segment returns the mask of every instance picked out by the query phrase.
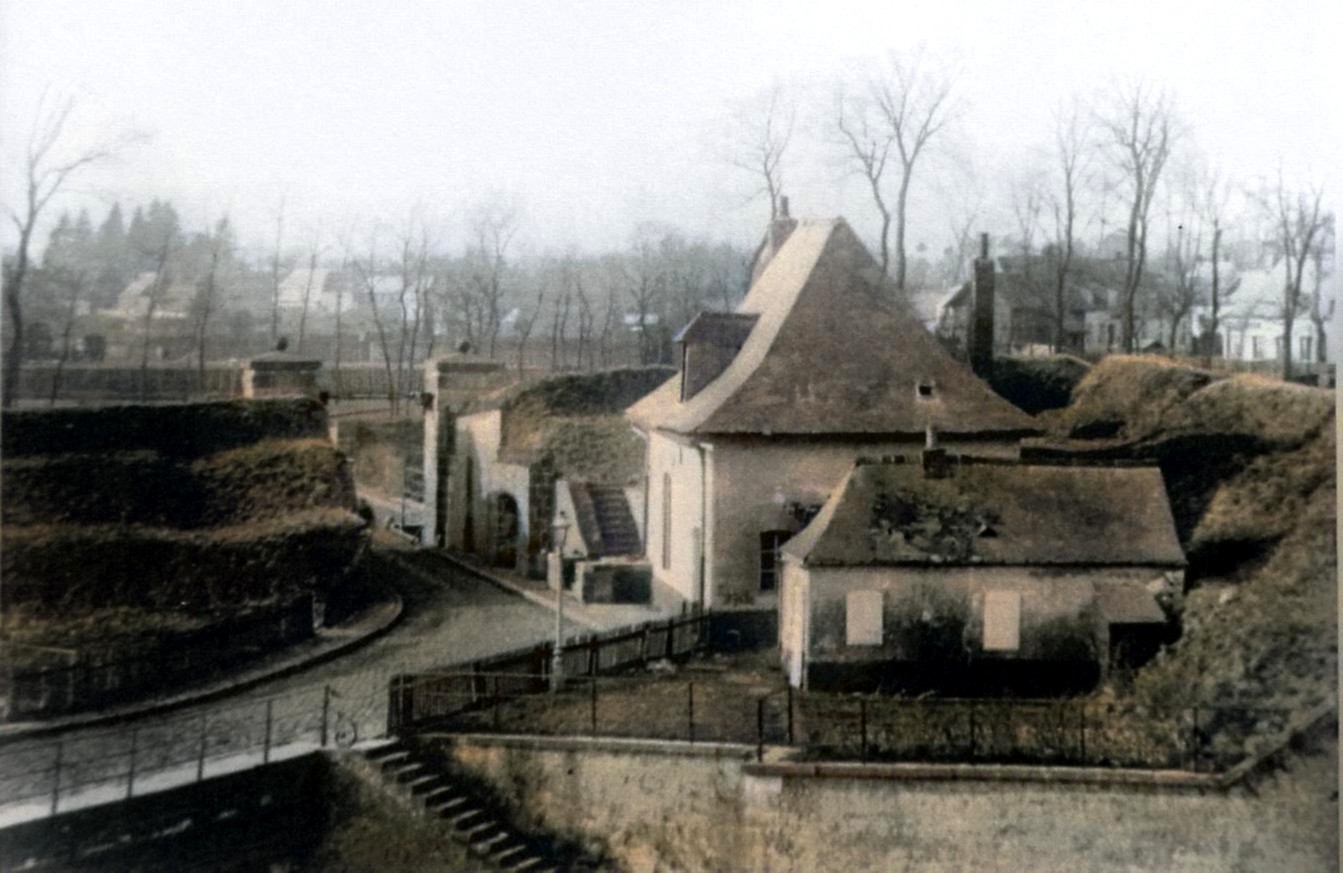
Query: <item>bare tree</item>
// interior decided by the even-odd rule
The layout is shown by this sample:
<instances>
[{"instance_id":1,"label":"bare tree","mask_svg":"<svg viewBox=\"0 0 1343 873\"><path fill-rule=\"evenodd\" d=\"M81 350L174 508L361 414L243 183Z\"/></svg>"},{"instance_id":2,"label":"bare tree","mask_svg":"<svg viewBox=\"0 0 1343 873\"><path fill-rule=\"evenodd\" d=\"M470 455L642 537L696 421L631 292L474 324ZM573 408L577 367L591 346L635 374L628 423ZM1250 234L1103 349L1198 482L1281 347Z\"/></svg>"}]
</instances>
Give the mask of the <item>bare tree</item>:
<instances>
[{"instance_id":1,"label":"bare tree","mask_svg":"<svg viewBox=\"0 0 1343 873\"><path fill-rule=\"evenodd\" d=\"M886 273L889 264L888 237L892 216L895 224L895 284L898 292L905 292L907 275L906 224L908 200L915 167L930 142L956 114L951 101L952 81L950 77L926 67L924 53L920 48L907 62L892 53L884 70L869 78L856 103L839 98L836 125L852 163L867 179L882 218L880 245L882 273ZM893 146L898 163L899 177L893 216L881 192L881 181Z\"/></svg>"},{"instance_id":2,"label":"bare tree","mask_svg":"<svg viewBox=\"0 0 1343 873\"><path fill-rule=\"evenodd\" d=\"M307 322L311 304L311 297L322 251L319 236L314 232L307 248L308 259L307 272L302 298L297 340L296 351L301 353L305 342Z\"/></svg>"},{"instance_id":3,"label":"bare tree","mask_svg":"<svg viewBox=\"0 0 1343 873\"><path fill-rule=\"evenodd\" d=\"M283 254L282 250L285 206L285 200L283 196L279 200L276 216L275 227L275 239L272 254L270 274L271 282L271 305L270 336L272 347L277 343L279 335L280 291L282 278Z\"/></svg>"},{"instance_id":4,"label":"bare tree","mask_svg":"<svg viewBox=\"0 0 1343 873\"><path fill-rule=\"evenodd\" d=\"M1332 211L1325 216L1325 225L1321 231L1319 244L1314 247L1312 256L1314 268L1314 276L1310 315L1315 331L1314 355L1316 362L1323 364L1327 361L1327 336L1325 327L1334 317L1335 303L1334 294L1325 292L1326 276L1331 274L1336 249L1335 218ZM1321 380L1325 379L1322 371Z\"/></svg>"},{"instance_id":5,"label":"bare tree","mask_svg":"<svg viewBox=\"0 0 1343 873\"><path fill-rule=\"evenodd\" d=\"M369 232L367 243L368 254L360 256L347 247L347 254L357 280L366 294L377 334L379 348L382 354L387 382L389 413L394 416L399 409L396 371L393 365L393 357L378 292L380 281L380 263L377 251L377 227Z\"/></svg>"},{"instance_id":6,"label":"bare tree","mask_svg":"<svg viewBox=\"0 0 1343 873\"><path fill-rule=\"evenodd\" d=\"M866 93L853 94L840 87L835 94L835 125L841 145L846 149L846 162L852 171L864 177L881 218L881 228L879 238L879 262L882 276L887 275L889 263L889 232L892 221L892 214L882 191L883 180L895 136L875 115L872 101Z\"/></svg>"},{"instance_id":7,"label":"bare tree","mask_svg":"<svg viewBox=\"0 0 1343 873\"><path fill-rule=\"evenodd\" d=\"M575 261L573 275L575 298L577 302L578 331L576 357L576 368L581 371L593 369L591 346L595 317L591 299L584 278L584 262Z\"/></svg>"},{"instance_id":8,"label":"bare tree","mask_svg":"<svg viewBox=\"0 0 1343 873\"><path fill-rule=\"evenodd\" d=\"M634 305L639 339L639 364L644 365L656 363L659 350L652 330L660 321L658 310L664 306L665 278L662 273L662 266L657 247L657 240L661 231L656 226L645 224L636 229L632 254L626 263L627 269L625 276L627 291Z\"/></svg>"},{"instance_id":9,"label":"bare tree","mask_svg":"<svg viewBox=\"0 0 1343 873\"><path fill-rule=\"evenodd\" d=\"M544 305L545 281L538 281L535 302L530 310L520 310L517 326L518 336L518 341L516 353L516 361L519 377L524 371L526 360L526 348L537 321L540 317Z\"/></svg>"},{"instance_id":10,"label":"bare tree","mask_svg":"<svg viewBox=\"0 0 1343 873\"><path fill-rule=\"evenodd\" d=\"M24 200L21 210L5 207L18 232L18 244L13 264L3 272L3 294L10 330L11 344L5 356L1 402L6 409L13 404L24 351L23 295L30 266L30 246L33 234L47 206L77 174L91 166L110 159L132 142L142 138L139 134L126 134L112 141L94 146L69 156L59 156L66 125L74 109L74 99L66 98L48 111L44 100L39 105L34 125L29 135L22 164Z\"/></svg>"},{"instance_id":11,"label":"bare tree","mask_svg":"<svg viewBox=\"0 0 1343 873\"><path fill-rule=\"evenodd\" d=\"M572 261L566 258L560 262L557 271L557 292L554 298L551 338L551 370L557 372L567 368L567 359L565 346L567 341L567 322L572 307L573 291L573 268Z\"/></svg>"},{"instance_id":12,"label":"bare tree","mask_svg":"<svg viewBox=\"0 0 1343 873\"><path fill-rule=\"evenodd\" d=\"M770 88L736 107L730 119L727 160L732 165L756 176L761 182L761 187L753 193L753 197L763 195L769 200L771 221L778 217L783 185L783 160L791 141L795 125L796 111L782 84L776 81Z\"/></svg>"},{"instance_id":13,"label":"bare tree","mask_svg":"<svg viewBox=\"0 0 1343 873\"><path fill-rule=\"evenodd\" d=\"M1054 232L1054 296L1052 309L1054 321L1053 344L1056 353L1066 346L1065 324L1067 308L1070 302L1070 282L1076 245L1076 229L1079 212L1079 193L1086 183L1089 130L1078 103L1074 102L1055 114L1054 154L1055 184L1049 196Z\"/></svg>"},{"instance_id":14,"label":"bare tree","mask_svg":"<svg viewBox=\"0 0 1343 873\"><path fill-rule=\"evenodd\" d=\"M1178 224L1170 243L1168 262L1170 277L1162 283L1158 298L1158 304L1167 322L1169 331L1167 347L1172 354L1178 350L1179 327L1199 301L1201 285L1198 268L1202 255L1202 230L1187 213Z\"/></svg>"},{"instance_id":15,"label":"bare tree","mask_svg":"<svg viewBox=\"0 0 1343 873\"><path fill-rule=\"evenodd\" d=\"M469 220L475 245L468 256L471 267L469 280L472 284L484 324L482 337L489 358L494 359L503 314L504 280L507 263L507 250L519 227L520 211L518 205L497 195L474 209Z\"/></svg>"},{"instance_id":16,"label":"bare tree","mask_svg":"<svg viewBox=\"0 0 1343 873\"><path fill-rule=\"evenodd\" d=\"M1109 110L1097 118L1115 167L1120 171L1127 186L1128 210L1124 283L1121 290L1122 324L1122 343L1126 352L1136 351L1135 308L1146 265L1150 208L1178 131L1171 101L1164 92L1154 92L1147 86L1140 84L1129 89L1116 92Z\"/></svg>"},{"instance_id":17,"label":"bare tree","mask_svg":"<svg viewBox=\"0 0 1343 873\"><path fill-rule=\"evenodd\" d=\"M61 350L54 373L48 405L54 406L57 402L62 385L64 369L71 355L71 338L80 302L88 285L86 272L82 270L57 268L53 277L54 283L64 290L66 296L62 322L61 339Z\"/></svg>"},{"instance_id":18,"label":"bare tree","mask_svg":"<svg viewBox=\"0 0 1343 873\"><path fill-rule=\"evenodd\" d=\"M1201 221L1212 230L1209 255L1211 276L1208 290L1209 318L1201 341L1206 356L1225 355L1227 350L1218 346L1222 307L1239 285L1239 279L1230 276L1225 284L1221 272L1221 247L1225 229L1225 222L1231 190L1231 184L1215 170L1204 170L1199 180Z\"/></svg>"},{"instance_id":19,"label":"bare tree","mask_svg":"<svg viewBox=\"0 0 1343 873\"><path fill-rule=\"evenodd\" d=\"M146 399L148 392L148 368L154 320L161 302L174 281L171 266L172 260L181 245L180 235L175 225L167 225L160 229L160 235L149 254L153 259L154 269L153 278L145 293L147 297L142 325L142 350L140 366L140 399Z\"/></svg>"},{"instance_id":20,"label":"bare tree","mask_svg":"<svg viewBox=\"0 0 1343 873\"><path fill-rule=\"evenodd\" d=\"M1281 311L1283 325L1282 348L1282 377L1288 380L1292 375L1292 342L1295 322L1308 301L1303 297L1303 281L1306 264L1313 259L1315 249L1323 245L1322 235L1329 224L1329 214L1322 209L1323 189L1317 186L1303 191L1289 191L1279 168L1276 186L1272 191L1259 194L1260 205L1273 222L1275 235L1273 246L1275 253L1284 262L1285 277Z\"/></svg>"},{"instance_id":21,"label":"bare tree","mask_svg":"<svg viewBox=\"0 0 1343 873\"><path fill-rule=\"evenodd\" d=\"M216 295L221 269L231 256L233 242L228 217L224 216L217 223L210 238L206 271L200 282L197 298L195 302L196 318L195 327L198 355L198 390L203 394L206 389L207 342L209 333L209 323L215 309Z\"/></svg>"}]
</instances>

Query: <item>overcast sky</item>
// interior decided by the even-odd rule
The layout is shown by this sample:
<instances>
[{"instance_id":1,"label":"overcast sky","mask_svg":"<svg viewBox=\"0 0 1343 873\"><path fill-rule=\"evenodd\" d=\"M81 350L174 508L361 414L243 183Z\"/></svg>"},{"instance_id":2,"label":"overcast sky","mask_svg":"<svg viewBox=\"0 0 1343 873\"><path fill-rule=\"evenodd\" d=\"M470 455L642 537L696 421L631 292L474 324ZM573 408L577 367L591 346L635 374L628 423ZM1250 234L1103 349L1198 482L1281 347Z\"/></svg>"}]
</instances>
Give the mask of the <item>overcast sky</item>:
<instances>
[{"instance_id":1,"label":"overcast sky","mask_svg":"<svg viewBox=\"0 0 1343 873\"><path fill-rule=\"evenodd\" d=\"M399 222L416 204L459 245L466 208L494 191L518 197L526 210L520 239L531 249L623 247L637 221L666 221L695 233L745 244L757 237L769 206L749 197L754 182L719 159L717 143L729 105L782 79L802 96L797 143L784 172L796 214L845 216L867 236L876 233L875 212L859 183L845 177L813 137L826 129L820 105L832 82L890 50L907 52L919 44L955 71L965 111L944 145L970 163L988 202L984 230L1007 231L1006 184L1050 140L1052 109L1075 92L1089 101L1116 82L1142 79L1171 90L1201 151L1244 181L1282 166L1290 177L1325 182L1332 204L1340 184L1339 48L1341 3L1306 0L1263 2L986 3L531 2L437 2L338 0L319 2L0 0L0 126L4 201L15 204L15 166L41 94L77 96L70 148L133 127L153 135L118 163L89 174L58 206L89 205L98 216L110 201L170 197L194 226L227 210L251 243L263 240L282 195L293 234L319 226L330 238L356 218ZM938 250L947 242L947 218L967 184L953 161L924 166L916 180L909 238Z\"/></svg>"}]
</instances>

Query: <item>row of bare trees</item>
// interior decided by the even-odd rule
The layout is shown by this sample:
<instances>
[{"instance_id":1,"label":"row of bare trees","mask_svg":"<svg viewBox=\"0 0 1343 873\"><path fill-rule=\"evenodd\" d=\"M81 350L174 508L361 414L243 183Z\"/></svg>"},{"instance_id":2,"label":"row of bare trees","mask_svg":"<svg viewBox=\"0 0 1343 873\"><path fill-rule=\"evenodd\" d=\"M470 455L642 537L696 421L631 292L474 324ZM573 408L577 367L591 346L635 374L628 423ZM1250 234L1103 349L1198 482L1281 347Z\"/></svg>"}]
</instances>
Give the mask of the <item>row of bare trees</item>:
<instances>
[{"instance_id":1,"label":"row of bare trees","mask_svg":"<svg viewBox=\"0 0 1343 873\"><path fill-rule=\"evenodd\" d=\"M1272 256L1285 274L1281 313L1285 336L1290 337L1294 318L1308 312L1319 336L1313 346L1323 361L1324 331L1332 302L1315 293L1332 261L1332 214L1312 185L1298 191L1282 182L1252 190L1222 174L1212 162L1198 157L1192 134L1168 91L1143 82L1117 86L1089 101L1074 96L1055 110L1053 136L1007 181L1013 221L1010 250L1021 254L1028 268L1038 262L1038 307L1050 313L1054 348L1067 347L1067 315L1078 308L1078 287L1092 270L1083 255L1091 251L1107 260L1105 282L1114 292L1122 350L1137 351L1143 321L1155 313L1173 345L1195 310L1205 312L1199 339L1212 354L1226 302L1238 287L1236 277L1223 275L1229 229L1234 228ZM908 215L911 188L928 155L967 112L956 88L957 76L919 50L906 55L892 54L832 89L829 104L812 106L810 130L844 170L861 181L877 213L876 254L897 295L911 291ZM791 161L800 104L795 93L777 83L736 106L729 122L725 159L733 166L752 175L775 218ZM983 194L978 185L945 205L952 243L946 250L942 282L959 284L972 255L976 224L984 223ZM1168 218L1163 251L1154 230L1157 202L1165 194ZM1321 270L1305 269L1318 260Z\"/></svg>"}]
</instances>

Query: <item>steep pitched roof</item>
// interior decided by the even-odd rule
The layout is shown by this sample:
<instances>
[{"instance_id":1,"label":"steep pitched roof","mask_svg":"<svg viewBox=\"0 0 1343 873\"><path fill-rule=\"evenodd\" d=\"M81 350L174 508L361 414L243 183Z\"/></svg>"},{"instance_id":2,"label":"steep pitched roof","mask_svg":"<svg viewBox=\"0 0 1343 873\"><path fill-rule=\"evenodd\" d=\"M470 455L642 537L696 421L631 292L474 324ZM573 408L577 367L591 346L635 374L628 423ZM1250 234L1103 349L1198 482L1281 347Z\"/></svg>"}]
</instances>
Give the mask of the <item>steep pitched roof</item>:
<instances>
[{"instance_id":1,"label":"steep pitched roof","mask_svg":"<svg viewBox=\"0 0 1343 873\"><path fill-rule=\"evenodd\" d=\"M736 311L758 317L739 353L719 376L685 402L680 400L679 379L674 378L630 408L629 417L640 427L686 434L921 434L931 424L946 434L1030 433L1039 431L1031 418L997 396L966 367L953 359L907 310L895 304L874 260L844 221L802 221L767 265ZM920 398L916 385L933 385L932 397Z\"/></svg>"},{"instance_id":2,"label":"steep pitched roof","mask_svg":"<svg viewBox=\"0 0 1343 873\"><path fill-rule=\"evenodd\" d=\"M948 478L926 479L921 463L859 463L808 526L782 549L808 566L959 565L1141 565L1179 567L1185 564L1161 475L1158 468L1075 467L980 463L955 464Z\"/></svg>"}]
</instances>

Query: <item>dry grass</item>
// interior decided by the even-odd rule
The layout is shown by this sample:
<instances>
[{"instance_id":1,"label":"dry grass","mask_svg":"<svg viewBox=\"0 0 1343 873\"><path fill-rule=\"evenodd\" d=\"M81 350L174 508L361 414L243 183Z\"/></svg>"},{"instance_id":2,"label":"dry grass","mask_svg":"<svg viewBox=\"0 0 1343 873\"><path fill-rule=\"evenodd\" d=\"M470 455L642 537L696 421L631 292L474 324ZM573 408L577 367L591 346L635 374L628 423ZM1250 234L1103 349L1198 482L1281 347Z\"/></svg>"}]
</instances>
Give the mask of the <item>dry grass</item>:
<instances>
[{"instance_id":1,"label":"dry grass","mask_svg":"<svg viewBox=\"0 0 1343 873\"><path fill-rule=\"evenodd\" d=\"M1071 405L1053 418L1052 424L1064 435L1083 435L1090 429L1107 429L1113 425L1119 429L1115 435L1134 440L1149 436L1160 428L1170 412L1192 394L1221 377L1214 373L1178 365L1165 359L1149 356L1110 356L1092 368L1076 387Z\"/></svg>"},{"instance_id":2,"label":"dry grass","mask_svg":"<svg viewBox=\"0 0 1343 873\"><path fill-rule=\"evenodd\" d=\"M1112 357L1099 364L1078 387L1073 405L1052 419L1058 437L1113 426L1113 436L1135 456L1160 462L1185 540L1195 586L1184 603L1182 639L1136 675L1129 698L1148 704L1236 702L1301 710L1337 695L1337 509L1334 398L1331 392L1248 375L1222 376L1152 357Z\"/></svg>"}]
</instances>

